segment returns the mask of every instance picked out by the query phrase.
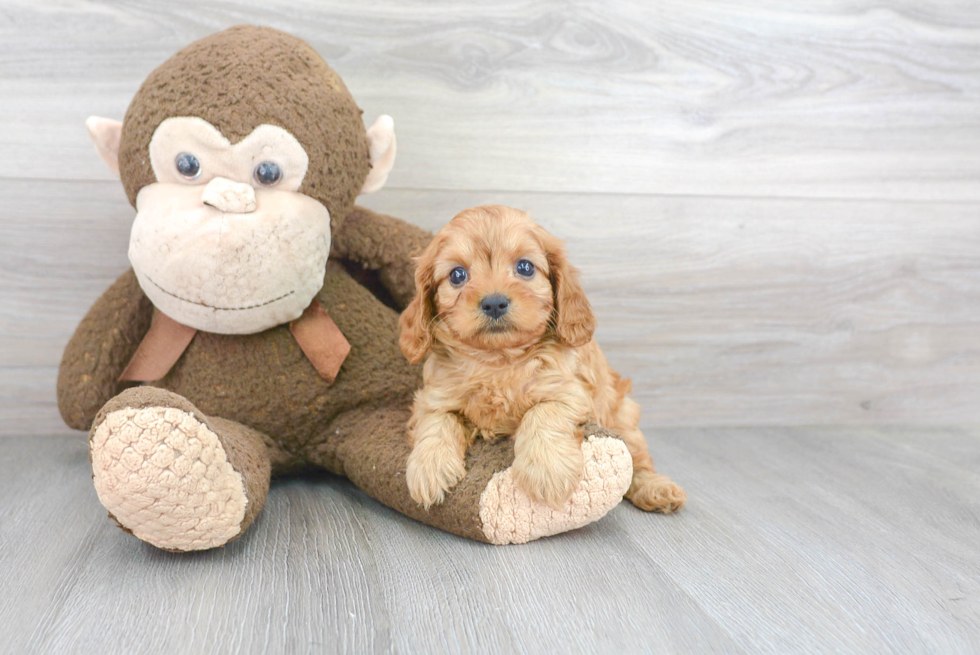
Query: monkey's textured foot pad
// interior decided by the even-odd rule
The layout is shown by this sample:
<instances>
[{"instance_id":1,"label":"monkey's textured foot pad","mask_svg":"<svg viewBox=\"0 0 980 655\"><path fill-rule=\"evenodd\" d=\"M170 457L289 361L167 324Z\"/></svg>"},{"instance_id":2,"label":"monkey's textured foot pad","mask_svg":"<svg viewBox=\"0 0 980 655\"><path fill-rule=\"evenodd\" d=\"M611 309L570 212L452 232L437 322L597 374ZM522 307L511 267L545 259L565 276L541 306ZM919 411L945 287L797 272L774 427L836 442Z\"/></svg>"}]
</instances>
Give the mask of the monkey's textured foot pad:
<instances>
[{"instance_id":1,"label":"monkey's textured foot pad","mask_svg":"<svg viewBox=\"0 0 980 655\"><path fill-rule=\"evenodd\" d=\"M621 439L611 437L589 436L582 444L585 466L584 475L569 501L559 511L533 500L517 486L510 468L494 474L480 498L480 516L485 534L491 543L499 545L522 543L582 527L601 518L621 501L630 484L632 476L632 460L625 444Z\"/></svg>"},{"instance_id":2,"label":"monkey's textured foot pad","mask_svg":"<svg viewBox=\"0 0 980 655\"><path fill-rule=\"evenodd\" d=\"M100 500L119 524L139 538L162 549L185 551L207 549L223 545L240 532L247 504L244 480L228 461L220 440L214 432L188 412L169 407L148 407L141 409L128 408L110 412L96 430L90 443L94 482Z\"/></svg>"}]
</instances>

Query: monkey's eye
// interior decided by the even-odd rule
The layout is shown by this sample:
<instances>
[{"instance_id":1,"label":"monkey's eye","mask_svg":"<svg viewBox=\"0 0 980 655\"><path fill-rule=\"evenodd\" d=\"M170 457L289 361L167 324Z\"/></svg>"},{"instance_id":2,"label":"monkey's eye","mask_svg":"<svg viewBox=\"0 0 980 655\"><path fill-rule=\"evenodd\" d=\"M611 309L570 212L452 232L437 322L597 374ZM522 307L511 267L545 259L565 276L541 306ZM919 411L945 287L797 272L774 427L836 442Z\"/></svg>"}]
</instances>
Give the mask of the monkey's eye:
<instances>
[{"instance_id":1,"label":"monkey's eye","mask_svg":"<svg viewBox=\"0 0 980 655\"><path fill-rule=\"evenodd\" d=\"M535 273L535 265L526 259L521 259L516 263L515 270L518 275L525 278L531 278Z\"/></svg>"},{"instance_id":2,"label":"monkey's eye","mask_svg":"<svg viewBox=\"0 0 980 655\"><path fill-rule=\"evenodd\" d=\"M264 186L273 186L279 182L283 176L282 168L274 162L269 161L265 161L258 164L254 170L254 176L257 182Z\"/></svg>"},{"instance_id":3,"label":"monkey's eye","mask_svg":"<svg viewBox=\"0 0 980 655\"><path fill-rule=\"evenodd\" d=\"M468 277L466 269L460 266L458 266L451 271L449 275L449 279L452 286L457 287L462 286L467 281Z\"/></svg>"},{"instance_id":4,"label":"monkey's eye","mask_svg":"<svg viewBox=\"0 0 980 655\"><path fill-rule=\"evenodd\" d=\"M189 180L193 180L199 177L201 170L200 161L193 155L187 152L183 152L178 154L175 160L176 167L181 176Z\"/></svg>"}]
</instances>

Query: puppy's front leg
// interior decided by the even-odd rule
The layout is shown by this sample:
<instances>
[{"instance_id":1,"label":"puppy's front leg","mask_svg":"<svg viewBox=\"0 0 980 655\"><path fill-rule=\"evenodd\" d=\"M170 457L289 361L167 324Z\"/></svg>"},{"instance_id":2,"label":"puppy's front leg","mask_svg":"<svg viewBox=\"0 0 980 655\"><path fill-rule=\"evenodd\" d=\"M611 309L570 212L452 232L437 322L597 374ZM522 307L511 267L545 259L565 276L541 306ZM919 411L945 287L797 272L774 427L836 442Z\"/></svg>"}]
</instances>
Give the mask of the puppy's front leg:
<instances>
[{"instance_id":1,"label":"puppy's front leg","mask_svg":"<svg viewBox=\"0 0 980 655\"><path fill-rule=\"evenodd\" d=\"M581 435L578 428L580 422L576 413L568 404L560 402L543 402L534 406L525 413L515 435L515 456L513 468L516 483L533 499L547 504L557 509L561 507L570 497L583 474L584 463L581 447Z\"/></svg>"},{"instance_id":2,"label":"puppy's front leg","mask_svg":"<svg viewBox=\"0 0 980 655\"><path fill-rule=\"evenodd\" d=\"M445 494L466 475L465 462L466 436L460 419L456 414L434 411L413 416L412 437L413 447L407 461L406 479L411 497L418 503L426 508L443 501Z\"/></svg>"}]
</instances>

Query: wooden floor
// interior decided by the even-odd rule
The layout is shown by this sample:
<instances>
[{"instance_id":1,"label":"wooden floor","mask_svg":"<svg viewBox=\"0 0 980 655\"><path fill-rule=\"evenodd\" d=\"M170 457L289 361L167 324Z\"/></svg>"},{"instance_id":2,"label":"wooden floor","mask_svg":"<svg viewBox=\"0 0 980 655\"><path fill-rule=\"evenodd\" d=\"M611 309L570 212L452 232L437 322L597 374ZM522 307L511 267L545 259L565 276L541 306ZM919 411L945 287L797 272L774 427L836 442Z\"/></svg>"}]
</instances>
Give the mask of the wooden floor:
<instances>
[{"instance_id":1,"label":"wooden floor","mask_svg":"<svg viewBox=\"0 0 980 655\"><path fill-rule=\"evenodd\" d=\"M0 8L0 653L501 652L980 653L980 5L974 1L832 0L816 3L733 0L466 2L359 0L93 1L9 0ZM691 504L677 517L647 517L625 504L587 529L518 547L494 548L461 540L419 525L371 501L343 479L327 478L280 481L253 530L224 550L188 556L159 552L122 533L105 516L92 487L84 437L65 428L55 407L54 384L62 349L89 304L124 270L132 209L89 143L83 124L91 113L119 119L145 76L178 48L219 29L245 22L274 26L306 38L344 78L369 122L383 112L395 117L399 156L386 188L362 203L435 230L466 206L495 202L523 208L567 242L599 319L598 338L614 368L631 377L659 466L687 488Z\"/></svg>"},{"instance_id":2,"label":"wooden floor","mask_svg":"<svg viewBox=\"0 0 980 655\"><path fill-rule=\"evenodd\" d=\"M342 478L287 480L274 484L264 513L244 537L219 551L187 555L163 553L121 532L106 516L91 485L84 437L8 438L0 440L0 568L4 577L0 599L1 651L12 653L92 653L543 652L968 653L980 648L980 430L851 428L676 429L647 431L662 468L684 484L692 501L682 513L669 517L646 515L624 502L601 521L582 530L522 546L493 548L432 530L373 502Z\"/></svg>"}]
</instances>

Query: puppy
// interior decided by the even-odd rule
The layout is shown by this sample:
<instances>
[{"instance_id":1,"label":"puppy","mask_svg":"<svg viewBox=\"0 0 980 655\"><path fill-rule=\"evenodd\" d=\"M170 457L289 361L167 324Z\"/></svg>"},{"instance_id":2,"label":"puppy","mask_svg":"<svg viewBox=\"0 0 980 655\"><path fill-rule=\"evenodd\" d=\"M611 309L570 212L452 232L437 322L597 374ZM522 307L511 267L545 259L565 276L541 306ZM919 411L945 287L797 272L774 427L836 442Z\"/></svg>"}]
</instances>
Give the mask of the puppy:
<instances>
[{"instance_id":1,"label":"puppy","mask_svg":"<svg viewBox=\"0 0 980 655\"><path fill-rule=\"evenodd\" d=\"M629 396L630 382L611 369L592 336L596 320L560 241L531 221L525 212L501 206L485 206L462 211L437 235L418 260L415 298L400 317L400 349L413 364L427 357L423 368L424 386L416 394L408 431L412 448L405 473L412 498L425 507L438 503L465 474L464 452L476 435L491 439L514 435L514 480L531 498L559 508L568 500L583 474L582 425L590 419L622 436L632 456L634 473L626 498L643 510L671 513L684 506L685 492L666 477L656 473L643 436L638 427L640 408Z\"/></svg>"}]
</instances>

